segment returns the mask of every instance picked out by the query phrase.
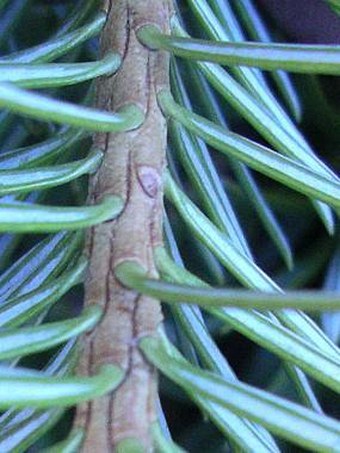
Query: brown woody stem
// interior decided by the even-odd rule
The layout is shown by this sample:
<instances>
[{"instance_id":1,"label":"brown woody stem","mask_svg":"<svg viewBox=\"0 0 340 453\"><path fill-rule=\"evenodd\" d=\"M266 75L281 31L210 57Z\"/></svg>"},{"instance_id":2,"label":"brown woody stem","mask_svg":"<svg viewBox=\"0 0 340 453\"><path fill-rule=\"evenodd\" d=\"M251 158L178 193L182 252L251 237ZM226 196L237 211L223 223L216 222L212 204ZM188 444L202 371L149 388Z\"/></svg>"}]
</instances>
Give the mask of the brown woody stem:
<instances>
[{"instance_id":1,"label":"brown woody stem","mask_svg":"<svg viewBox=\"0 0 340 453\"><path fill-rule=\"evenodd\" d=\"M125 105L133 103L139 106L145 114L145 120L142 126L133 131L115 134L98 134L94 143L106 152L100 169L90 182L89 199L91 204L109 193L124 199L124 209L117 219L92 228L88 235L86 250L90 263L85 285L85 305L98 304L104 308L104 317L95 330L85 338L80 368L82 374L92 374L99 365L106 363L118 365L125 370L125 380L115 392L77 408L76 424L85 428L86 437L83 452L108 452L121 450L122 442L126 445L138 443L141 451L152 451L151 424L156 420L155 405L157 393L157 378L155 370L146 360L138 348L138 341L141 337L155 333L162 319L159 302L121 286L115 277L115 267L126 260L138 263L153 277L157 277L153 256L153 249L162 243L162 208L163 198L162 177L165 165L166 125L156 99L157 93L168 86L168 57L164 53L150 51L139 42L136 35L139 28L147 24L157 25L163 32L169 32L170 0L114 0L105 4L108 15L107 22L101 38L101 49L103 54L113 50L120 53L122 60L122 67L116 75L101 79L97 86L97 107L109 111L115 111Z\"/></svg>"}]
</instances>

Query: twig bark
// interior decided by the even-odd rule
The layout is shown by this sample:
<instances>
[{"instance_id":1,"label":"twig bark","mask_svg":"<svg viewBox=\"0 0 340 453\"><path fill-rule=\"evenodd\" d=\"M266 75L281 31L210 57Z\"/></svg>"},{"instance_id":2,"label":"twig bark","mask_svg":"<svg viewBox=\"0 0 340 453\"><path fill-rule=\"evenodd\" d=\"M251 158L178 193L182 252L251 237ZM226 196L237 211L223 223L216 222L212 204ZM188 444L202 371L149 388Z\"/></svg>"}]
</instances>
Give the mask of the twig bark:
<instances>
[{"instance_id":1,"label":"twig bark","mask_svg":"<svg viewBox=\"0 0 340 453\"><path fill-rule=\"evenodd\" d=\"M156 99L157 92L168 85L168 56L162 53L151 51L141 45L136 36L138 28L147 24L157 25L164 32L169 32L170 0L114 0L105 3L108 18L101 40L101 50L103 54L112 50L120 52L123 60L122 66L117 75L99 80L97 91L97 106L103 110L114 111L126 104L135 103L145 112L145 121L141 127L134 131L116 134L99 134L95 139L95 144L105 150L104 163L90 182L89 199L93 203L106 194L118 195L124 200L125 206L118 219L95 227L89 232L86 249L90 262L85 288L85 305L101 304L105 314L99 326L85 338L80 368L82 374L92 374L98 365L105 363L119 364L126 372L124 382L115 392L78 408L75 423L85 428L86 439L83 448L84 452L107 452L120 450L121 443L133 438L139 443L142 451L152 451L150 425L156 420L155 405L157 393L157 377L155 371L138 349L138 340L143 336L155 333L162 319L159 302L122 287L115 277L115 267L124 260L135 261L146 269L151 276L157 276L153 258L153 248L162 243L162 177L165 165L166 125Z\"/></svg>"}]
</instances>

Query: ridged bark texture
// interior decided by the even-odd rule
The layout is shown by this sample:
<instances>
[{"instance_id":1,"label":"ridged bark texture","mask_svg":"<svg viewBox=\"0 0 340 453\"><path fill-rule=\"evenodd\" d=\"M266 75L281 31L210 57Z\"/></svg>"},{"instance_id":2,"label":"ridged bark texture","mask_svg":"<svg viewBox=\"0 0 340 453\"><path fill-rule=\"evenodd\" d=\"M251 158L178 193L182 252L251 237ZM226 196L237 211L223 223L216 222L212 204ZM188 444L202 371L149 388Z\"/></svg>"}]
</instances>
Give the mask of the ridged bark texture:
<instances>
[{"instance_id":1,"label":"ridged bark texture","mask_svg":"<svg viewBox=\"0 0 340 453\"><path fill-rule=\"evenodd\" d=\"M98 172L90 181L89 203L97 202L106 194L118 195L124 200L125 206L118 219L96 226L89 232L86 249L90 263L85 285L85 305L100 304L104 310L104 316L100 324L85 338L80 365L80 373L91 376L102 363L119 364L126 372L124 381L115 392L78 408L75 424L85 427L86 440L82 448L84 452L101 452L121 451L122 442L134 439L139 443L142 451L152 451L150 425L156 421L157 374L138 349L138 340L145 335L154 335L162 319L159 302L122 287L115 277L115 267L123 261L135 261L146 269L150 276L157 277L153 256L153 249L162 243L162 216L163 202L162 179L165 163L166 135L166 124L157 102L156 95L159 90L168 86L168 57L164 53L151 51L139 43L136 34L139 27L148 24L157 25L163 32L169 32L170 0L114 0L105 4L108 18L101 40L101 54L112 51L119 52L123 60L122 67L116 75L100 79L97 88L97 107L107 111L114 111L127 104L136 103L145 113L145 121L141 127L131 132L115 134L100 134L95 137L95 145L106 151L104 161Z\"/></svg>"}]
</instances>

